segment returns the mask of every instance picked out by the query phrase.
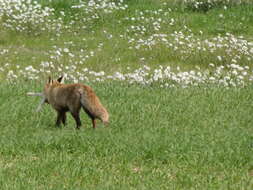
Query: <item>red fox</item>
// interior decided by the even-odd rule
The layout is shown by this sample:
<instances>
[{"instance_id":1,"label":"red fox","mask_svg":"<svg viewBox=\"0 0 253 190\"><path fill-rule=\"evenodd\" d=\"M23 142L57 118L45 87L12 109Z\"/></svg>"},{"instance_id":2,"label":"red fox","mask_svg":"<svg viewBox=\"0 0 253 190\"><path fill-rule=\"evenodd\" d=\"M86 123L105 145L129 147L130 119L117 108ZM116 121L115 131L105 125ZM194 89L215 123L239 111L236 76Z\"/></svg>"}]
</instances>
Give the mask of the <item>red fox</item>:
<instances>
[{"instance_id":1,"label":"red fox","mask_svg":"<svg viewBox=\"0 0 253 190\"><path fill-rule=\"evenodd\" d=\"M50 76L48 81L44 87L43 93L43 100L52 106L56 110L57 114L56 124L58 127L61 123L66 124L66 112L70 111L71 114L75 120L76 124L76 128L79 129L81 125L80 115L80 109L82 108L92 120L92 124L94 129L96 128L96 124L95 119L100 119L106 126L109 122L109 115L105 107L101 103L99 99L96 95L92 88L86 85L80 84L74 83L76 84L62 84L61 82L63 77L58 78L57 80L52 80Z\"/></svg>"}]
</instances>

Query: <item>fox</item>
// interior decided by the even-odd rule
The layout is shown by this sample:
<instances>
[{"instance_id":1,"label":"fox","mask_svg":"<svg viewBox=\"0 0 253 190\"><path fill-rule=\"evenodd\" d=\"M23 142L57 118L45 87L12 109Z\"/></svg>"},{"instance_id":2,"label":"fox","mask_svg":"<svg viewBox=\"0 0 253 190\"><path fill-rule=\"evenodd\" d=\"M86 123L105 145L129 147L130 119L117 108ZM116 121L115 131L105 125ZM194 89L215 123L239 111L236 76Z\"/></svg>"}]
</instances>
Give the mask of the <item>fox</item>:
<instances>
[{"instance_id":1,"label":"fox","mask_svg":"<svg viewBox=\"0 0 253 190\"><path fill-rule=\"evenodd\" d=\"M61 124L66 125L66 112L70 112L76 123L76 129L80 129L81 125L80 114L81 107L91 120L92 122L93 129L97 128L96 127L96 119L101 120L106 127L109 123L109 114L106 108L102 104L92 88L86 85L78 83L70 84L65 84L61 83L63 78L63 75L56 80L53 80L50 76L47 82L44 87L42 93L28 93L28 95L41 96L43 97L41 102L37 110L40 109L42 104L46 103L50 104L57 113L56 126L60 126Z\"/></svg>"}]
</instances>

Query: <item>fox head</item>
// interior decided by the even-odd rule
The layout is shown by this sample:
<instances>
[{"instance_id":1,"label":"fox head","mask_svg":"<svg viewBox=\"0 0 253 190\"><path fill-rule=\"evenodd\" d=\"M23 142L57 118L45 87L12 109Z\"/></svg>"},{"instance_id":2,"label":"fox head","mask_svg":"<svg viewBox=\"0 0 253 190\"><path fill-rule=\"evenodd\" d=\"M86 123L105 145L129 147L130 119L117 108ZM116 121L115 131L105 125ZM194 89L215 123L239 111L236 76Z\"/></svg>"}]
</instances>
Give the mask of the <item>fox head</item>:
<instances>
[{"instance_id":1,"label":"fox head","mask_svg":"<svg viewBox=\"0 0 253 190\"><path fill-rule=\"evenodd\" d=\"M63 80L63 76L60 77L56 80L54 80L50 77L52 76L49 76L48 81L46 84L50 84L48 85L53 84L60 84Z\"/></svg>"},{"instance_id":2,"label":"fox head","mask_svg":"<svg viewBox=\"0 0 253 190\"><path fill-rule=\"evenodd\" d=\"M47 95L49 91L52 86L56 86L60 85L63 81L63 76L60 77L56 80L54 80L50 77L49 77L47 82L44 87L44 94L47 98Z\"/></svg>"}]
</instances>

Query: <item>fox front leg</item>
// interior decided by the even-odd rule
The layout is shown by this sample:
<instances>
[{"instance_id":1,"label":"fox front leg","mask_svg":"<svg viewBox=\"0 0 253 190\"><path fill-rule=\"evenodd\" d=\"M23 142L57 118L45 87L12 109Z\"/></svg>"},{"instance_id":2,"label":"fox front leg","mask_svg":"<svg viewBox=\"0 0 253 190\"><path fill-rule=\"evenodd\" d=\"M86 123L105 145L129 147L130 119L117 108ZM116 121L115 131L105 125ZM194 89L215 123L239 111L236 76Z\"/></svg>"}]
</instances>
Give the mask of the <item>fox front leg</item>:
<instances>
[{"instance_id":1,"label":"fox front leg","mask_svg":"<svg viewBox=\"0 0 253 190\"><path fill-rule=\"evenodd\" d=\"M57 115L56 126L60 126L61 123L63 123L63 125L66 125L66 112L64 111L57 111Z\"/></svg>"},{"instance_id":2,"label":"fox front leg","mask_svg":"<svg viewBox=\"0 0 253 190\"><path fill-rule=\"evenodd\" d=\"M57 111L57 117L55 125L58 127L60 126L61 122L61 112Z\"/></svg>"}]
</instances>

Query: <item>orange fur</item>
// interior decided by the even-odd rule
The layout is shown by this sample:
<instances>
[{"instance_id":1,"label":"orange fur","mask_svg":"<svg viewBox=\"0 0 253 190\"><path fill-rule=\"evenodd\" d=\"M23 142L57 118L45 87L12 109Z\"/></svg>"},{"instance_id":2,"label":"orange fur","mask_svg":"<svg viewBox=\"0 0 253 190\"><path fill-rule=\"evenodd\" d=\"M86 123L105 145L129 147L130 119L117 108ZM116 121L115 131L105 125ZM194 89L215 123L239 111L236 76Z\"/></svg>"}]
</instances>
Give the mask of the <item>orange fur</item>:
<instances>
[{"instance_id":1,"label":"orange fur","mask_svg":"<svg viewBox=\"0 0 253 190\"><path fill-rule=\"evenodd\" d=\"M56 125L60 125L61 123L66 124L66 112L70 111L76 122L76 127L79 129L81 125L80 116L79 116L81 107L85 111L92 120L93 128L97 128L96 127L95 119L100 119L104 124L108 124L109 120L109 115L105 107L101 103L99 99L96 95L92 88L86 85L80 84L60 84L62 78L60 78L56 81L49 79L48 83L44 86L44 92L43 92L47 102L56 110L58 114L56 122Z\"/></svg>"}]
</instances>

